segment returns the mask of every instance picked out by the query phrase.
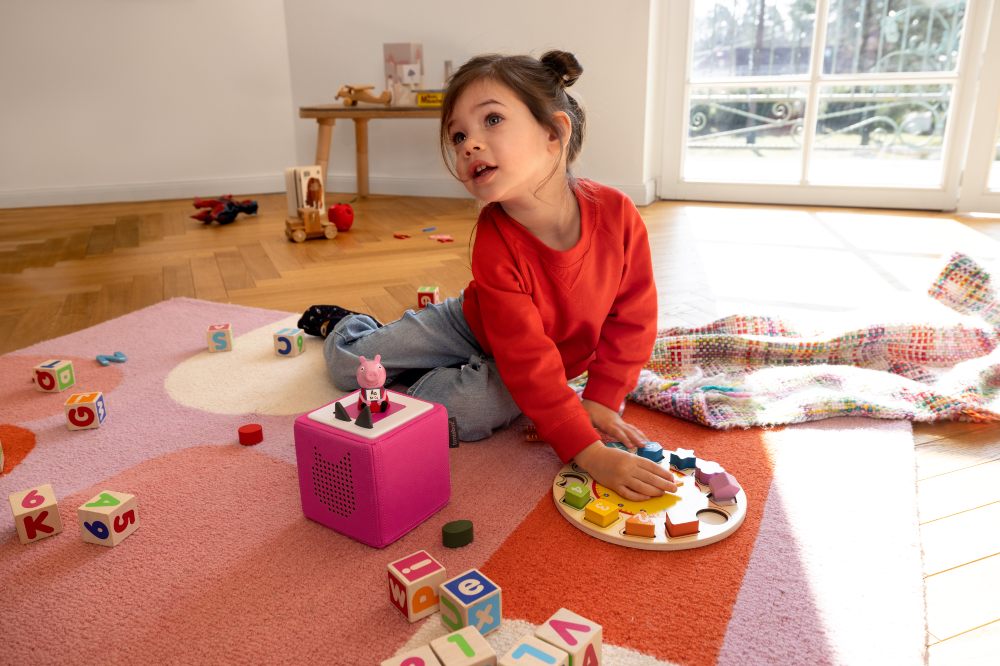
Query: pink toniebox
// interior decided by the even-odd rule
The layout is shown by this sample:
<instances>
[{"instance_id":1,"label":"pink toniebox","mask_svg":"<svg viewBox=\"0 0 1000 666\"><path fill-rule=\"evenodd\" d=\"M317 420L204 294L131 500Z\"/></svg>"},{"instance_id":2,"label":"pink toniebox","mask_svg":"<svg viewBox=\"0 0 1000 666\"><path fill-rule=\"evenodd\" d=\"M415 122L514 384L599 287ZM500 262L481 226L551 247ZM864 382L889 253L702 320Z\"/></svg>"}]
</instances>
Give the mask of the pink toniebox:
<instances>
[{"instance_id":1,"label":"pink toniebox","mask_svg":"<svg viewBox=\"0 0 1000 666\"><path fill-rule=\"evenodd\" d=\"M357 392L297 418L293 428L303 510L306 517L365 544L381 548L397 540L443 507L450 498L449 442L447 411L443 406L387 390L390 403L388 411L371 414L372 429L354 423L359 413ZM339 420L334 413L337 402L342 405L350 420Z\"/></svg>"}]
</instances>

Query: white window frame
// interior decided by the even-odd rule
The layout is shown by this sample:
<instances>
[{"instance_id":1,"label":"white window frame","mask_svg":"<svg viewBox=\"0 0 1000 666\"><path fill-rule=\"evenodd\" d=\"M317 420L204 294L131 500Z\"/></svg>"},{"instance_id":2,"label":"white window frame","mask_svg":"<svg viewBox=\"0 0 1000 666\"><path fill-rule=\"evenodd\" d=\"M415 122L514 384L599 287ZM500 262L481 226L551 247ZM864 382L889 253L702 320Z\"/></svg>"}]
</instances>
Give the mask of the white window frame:
<instances>
[{"instance_id":1,"label":"white window frame","mask_svg":"<svg viewBox=\"0 0 1000 666\"><path fill-rule=\"evenodd\" d=\"M991 170L994 166L997 133L1000 126L1000 6L994 6L989 22L989 32L982 60L973 120L970 124L970 134L978 139L970 143L966 165L961 184L958 211L963 212L977 212L1000 213L1000 192L987 190Z\"/></svg>"},{"instance_id":2,"label":"white window frame","mask_svg":"<svg viewBox=\"0 0 1000 666\"><path fill-rule=\"evenodd\" d=\"M806 166L803 170L803 181L797 184L710 182L683 181L684 139L688 132L690 36L693 30L693 0L664 0L660 16L663 74L661 78L660 107L663 111L662 160L656 194L663 199L802 205L819 205L941 210L956 210L958 203L962 173L972 134L969 120L973 115L979 66L989 26L991 0L968 0L956 82L942 149L942 181L938 187L868 187L819 185L804 182ZM806 77L782 77L782 83L810 84L810 94L806 110L803 156L804 164L814 138L818 85L822 62L816 58ZM826 31L829 0L818 0L812 53L819 53L818 45ZM828 77L824 80L839 80L844 77Z\"/></svg>"}]
</instances>

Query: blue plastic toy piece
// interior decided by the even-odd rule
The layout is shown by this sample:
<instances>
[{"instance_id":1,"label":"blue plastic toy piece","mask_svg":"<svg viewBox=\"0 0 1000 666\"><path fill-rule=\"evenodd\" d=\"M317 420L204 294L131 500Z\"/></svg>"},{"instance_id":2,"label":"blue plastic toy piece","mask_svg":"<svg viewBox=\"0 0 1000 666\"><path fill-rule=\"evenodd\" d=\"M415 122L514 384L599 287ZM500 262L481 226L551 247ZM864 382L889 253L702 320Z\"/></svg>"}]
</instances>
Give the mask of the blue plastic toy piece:
<instances>
[{"instance_id":1,"label":"blue plastic toy piece","mask_svg":"<svg viewBox=\"0 0 1000 666\"><path fill-rule=\"evenodd\" d=\"M106 367L112 362L119 363L123 363L127 361L126 355L123 352L117 351L112 355L100 355L96 356L96 360L101 366Z\"/></svg>"},{"instance_id":2,"label":"blue plastic toy piece","mask_svg":"<svg viewBox=\"0 0 1000 666\"><path fill-rule=\"evenodd\" d=\"M637 453L641 456L657 463L663 460L665 456L663 448L659 443L651 441L647 441L644 446L638 449Z\"/></svg>"}]
</instances>

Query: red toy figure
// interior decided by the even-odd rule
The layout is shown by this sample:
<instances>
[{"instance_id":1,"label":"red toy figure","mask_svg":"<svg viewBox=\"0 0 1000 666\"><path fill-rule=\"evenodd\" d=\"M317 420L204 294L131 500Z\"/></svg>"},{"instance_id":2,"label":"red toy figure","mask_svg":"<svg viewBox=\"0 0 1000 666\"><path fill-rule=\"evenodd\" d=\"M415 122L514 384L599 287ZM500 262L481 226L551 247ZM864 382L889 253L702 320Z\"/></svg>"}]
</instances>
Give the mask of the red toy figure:
<instances>
[{"instance_id":1,"label":"red toy figure","mask_svg":"<svg viewBox=\"0 0 1000 666\"><path fill-rule=\"evenodd\" d=\"M226 195L213 199L196 198L193 204L195 208L204 209L191 217L207 224L215 221L222 225L234 222L239 213L255 215L258 209L257 201L252 200L234 201L232 195Z\"/></svg>"},{"instance_id":2,"label":"red toy figure","mask_svg":"<svg viewBox=\"0 0 1000 666\"><path fill-rule=\"evenodd\" d=\"M358 403L358 408L362 409L367 405L372 413L379 413L388 409L389 402L384 385L386 378L386 372L380 361L382 357L378 353L372 361L360 355L360 364L356 375L360 389Z\"/></svg>"}]
</instances>

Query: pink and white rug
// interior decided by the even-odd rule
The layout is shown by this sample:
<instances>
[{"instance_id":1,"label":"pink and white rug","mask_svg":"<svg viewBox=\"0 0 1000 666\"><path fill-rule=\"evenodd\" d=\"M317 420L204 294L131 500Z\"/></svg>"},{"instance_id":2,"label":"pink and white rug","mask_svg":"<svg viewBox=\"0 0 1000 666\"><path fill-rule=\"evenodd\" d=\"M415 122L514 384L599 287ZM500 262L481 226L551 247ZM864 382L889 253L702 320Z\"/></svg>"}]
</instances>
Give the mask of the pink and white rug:
<instances>
[{"instance_id":1,"label":"pink and white rug","mask_svg":"<svg viewBox=\"0 0 1000 666\"><path fill-rule=\"evenodd\" d=\"M453 496L446 508L386 550L369 549L302 517L291 433L294 417L340 396L325 377L320 340L311 339L300 358L279 358L272 353L271 332L296 321L294 314L176 298L86 330L0 356L0 436L6 455L0 495L48 482L56 491L65 532L25 546L18 543L9 509L0 513L0 623L5 629L0 661L13 664L118 663L299 663L376 664L404 647L420 645L446 633L436 615L411 625L389 604L384 582L387 562L425 548L455 573L478 566L503 588L503 626L487 638L499 654L563 605L603 625L606 664L922 664L925 651L924 604L916 513L913 450L909 424L849 418L769 430L714 431L630 404L628 417L664 445L683 446L722 464L739 478L750 500L747 520L732 537L706 548L675 552L636 551L600 542L570 526L551 503L550 484L561 463L546 446L524 442L518 426L451 451ZM40 394L30 383L32 366L54 357L74 360L77 390L103 390L110 416L100 429L71 432L64 427L63 394ZM113 550L85 543L79 538L75 508L104 488L136 494L142 523L137 532ZM441 547L440 526L459 517L475 522L475 542L457 551ZM207 325L227 320L235 330L234 352L208 354L204 344ZM237 444L237 428L250 421L264 425L264 443L248 448ZM125 351L128 363L99 367L93 356Z\"/></svg>"}]
</instances>

